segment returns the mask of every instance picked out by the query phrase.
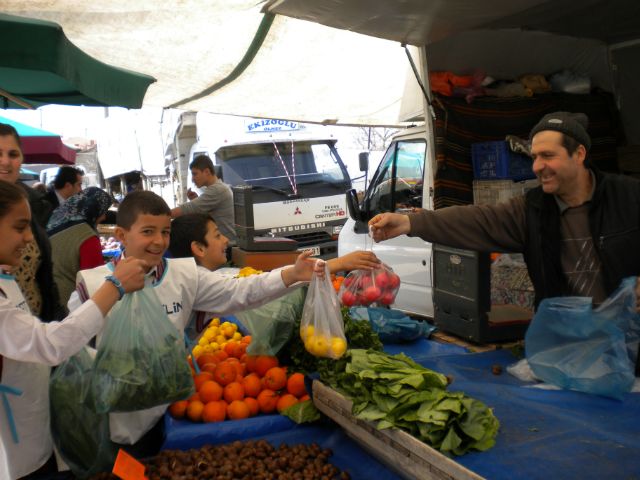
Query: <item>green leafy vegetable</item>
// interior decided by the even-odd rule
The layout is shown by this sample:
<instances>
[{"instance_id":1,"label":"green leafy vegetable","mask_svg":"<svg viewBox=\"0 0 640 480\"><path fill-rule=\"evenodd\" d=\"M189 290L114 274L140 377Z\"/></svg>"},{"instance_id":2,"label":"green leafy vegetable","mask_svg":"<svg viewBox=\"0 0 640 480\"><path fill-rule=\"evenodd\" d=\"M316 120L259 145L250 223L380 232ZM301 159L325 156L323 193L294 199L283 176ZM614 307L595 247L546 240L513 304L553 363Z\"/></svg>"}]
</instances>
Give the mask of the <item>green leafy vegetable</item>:
<instances>
[{"instance_id":1,"label":"green leafy vegetable","mask_svg":"<svg viewBox=\"0 0 640 480\"><path fill-rule=\"evenodd\" d=\"M91 394L90 385L92 370L92 361L86 350L82 349L79 353L70 358L57 367L50 380L49 386L51 431L54 443L60 455L77 477L83 479L108 469L115 460L118 450L117 446L110 441L109 419L108 414L97 415L93 410L94 402Z\"/></svg>"},{"instance_id":2,"label":"green leafy vegetable","mask_svg":"<svg viewBox=\"0 0 640 480\"><path fill-rule=\"evenodd\" d=\"M299 334L301 318L297 318L294 324L294 335L284 346L277 355L281 365L286 365L290 373L299 372L305 374L319 372L324 372L326 376L335 370L343 369L346 362L343 358L336 360L325 358L316 357L308 353ZM346 339L348 348L382 351L383 346L378 337L373 331L368 321L356 321L350 316L349 309L345 307L342 311Z\"/></svg>"},{"instance_id":3,"label":"green leafy vegetable","mask_svg":"<svg viewBox=\"0 0 640 480\"><path fill-rule=\"evenodd\" d=\"M337 362L334 371L321 371L321 380L353 402L352 413L359 419L370 421L379 421L377 428L381 430L388 428L402 429L449 456L461 455L471 450L482 451L494 446L499 424L491 410L481 402L460 392L453 393L446 390L447 380L445 376L422 367L403 354L394 356L372 350L353 349Z\"/></svg>"},{"instance_id":4,"label":"green leafy vegetable","mask_svg":"<svg viewBox=\"0 0 640 480\"><path fill-rule=\"evenodd\" d=\"M286 409L283 409L280 413L286 416L298 424L306 422L313 422L320 419L320 413L311 400L306 400L306 401L297 403Z\"/></svg>"}]
</instances>

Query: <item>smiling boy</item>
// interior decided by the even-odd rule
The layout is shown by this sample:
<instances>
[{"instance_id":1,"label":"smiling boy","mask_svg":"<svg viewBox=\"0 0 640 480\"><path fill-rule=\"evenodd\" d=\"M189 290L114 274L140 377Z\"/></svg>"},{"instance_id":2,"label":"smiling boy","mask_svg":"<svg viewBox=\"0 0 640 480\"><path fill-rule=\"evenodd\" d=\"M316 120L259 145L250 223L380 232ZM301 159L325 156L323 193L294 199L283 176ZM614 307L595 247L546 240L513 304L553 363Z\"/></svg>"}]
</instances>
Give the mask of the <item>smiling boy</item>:
<instances>
[{"instance_id":1,"label":"smiling boy","mask_svg":"<svg viewBox=\"0 0 640 480\"><path fill-rule=\"evenodd\" d=\"M152 192L138 191L127 195L119 207L115 235L124 247L123 255L106 265L78 273L77 288L70 298L68 306L71 311L79 307L111 273L115 265L123 258L133 257L146 261L145 273L150 280L170 320L182 336L192 310L208 312L219 317L260 306L279 297L301 285L297 282L309 281L316 262L309 259L309 254L301 255L295 265L275 270L265 274L242 279L224 277L197 266L193 258L164 259L163 255L169 245L171 227L171 211L163 199ZM157 423L164 413L166 405L137 412L110 415L111 438L114 442L127 445L134 444ZM224 253L227 239L216 238L213 231L209 246L211 258L222 262L226 261ZM101 341L102 331L97 337L97 346Z\"/></svg>"}]
</instances>

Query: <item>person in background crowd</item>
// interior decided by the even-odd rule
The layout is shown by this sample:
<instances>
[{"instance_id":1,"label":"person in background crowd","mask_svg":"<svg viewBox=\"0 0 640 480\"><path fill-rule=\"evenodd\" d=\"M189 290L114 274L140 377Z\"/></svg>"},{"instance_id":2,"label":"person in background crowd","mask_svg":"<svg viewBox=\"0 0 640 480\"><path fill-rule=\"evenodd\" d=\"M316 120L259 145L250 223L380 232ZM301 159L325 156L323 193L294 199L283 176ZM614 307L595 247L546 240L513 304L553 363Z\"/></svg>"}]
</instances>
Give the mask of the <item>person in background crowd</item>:
<instances>
[{"instance_id":1,"label":"person in background crowd","mask_svg":"<svg viewBox=\"0 0 640 480\"><path fill-rule=\"evenodd\" d=\"M31 242L25 247L20 263L12 267L11 272L20 286L32 313L37 316L43 321L47 322L64 318L65 308L60 304L58 289L53 277L53 268L51 258L51 245L44 229L53 211L52 205L43 199L41 195L31 188L19 181L20 170L23 160L23 156L20 138L15 128L10 125L0 123L0 179L19 185L26 193L31 212L31 222L30 227L35 240Z\"/></svg>"},{"instance_id":2,"label":"person in background crowd","mask_svg":"<svg viewBox=\"0 0 640 480\"><path fill-rule=\"evenodd\" d=\"M32 188L39 193L43 195L44 195L48 192L47 191L46 187L43 182L38 182L34 184Z\"/></svg>"},{"instance_id":3,"label":"person in background crowd","mask_svg":"<svg viewBox=\"0 0 640 480\"><path fill-rule=\"evenodd\" d=\"M82 349L103 327L103 317L124 294L138 290L144 286L143 261L127 258L119 263L108 279L104 279L92 298L62 322L43 324L32 314L18 286L12 277L6 274L5 266L14 267L20 264L23 252L34 239L29 226L32 220L25 192L13 182L0 180L0 266L0 328L0 367L4 398L0 419L0 479L15 480L30 475L36 478L45 473L44 468L55 465L52 455L53 443L50 431L49 386L50 366L57 365ZM6 143L2 141L0 148L4 156Z\"/></svg>"},{"instance_id":4,"label":"person in background crowd","mask_svg":"<svg viewBox=\"0 0 640 480\"><path fill-rule=\"evenodd\" d=\"M212 215L222 235L228 239L227 259L231 260L231 247L235 245L236 236L233 203L233 194L229 186L224 183L215 175L212 161L207 155L198 155L190 165L193 181L198 188L207 187L200 197L195 197L193 191L189 196L191 201L171 210L171 217L175 218L187 213L206 212Z\"/></svg>"},{"instance_id":5,"label":"person in background crowd","mask_svg":"<svg viewBox=\"0 0 640 480\"><path fill-rule=\"evenodd\" d=\"M48 192L44 195L44 199L50 203L56 208L74 195L78 193L82 190L82 177L84 174L81 170L68 166L64 166L59 169L53 183L53 190Z\"/></svg>"},{"instance_id":6,"label":"person in background crowd","mask_svg":"<svg viewBox=\"0 0 640 480\"><path fill-rule=\"evenodd\" d=\"M60 300L65 306L71 294L75 289L77 271L98 267L104 263L100 241L96 229L96 225L103 220L113 200L108 193L96 187L90 187L71 197L55 210L47 227L47 233L50 239L54 261L53 270L54 278L59 288Z\"/></svg>"}]
</instances>

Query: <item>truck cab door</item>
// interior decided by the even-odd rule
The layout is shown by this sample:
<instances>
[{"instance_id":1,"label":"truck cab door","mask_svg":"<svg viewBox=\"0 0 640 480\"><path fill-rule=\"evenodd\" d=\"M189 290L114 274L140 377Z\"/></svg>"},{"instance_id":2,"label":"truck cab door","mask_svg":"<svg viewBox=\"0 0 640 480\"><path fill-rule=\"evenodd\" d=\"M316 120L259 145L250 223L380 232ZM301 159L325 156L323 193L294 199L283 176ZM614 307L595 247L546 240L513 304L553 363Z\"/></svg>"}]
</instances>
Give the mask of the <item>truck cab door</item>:
<instances>
[{"instance_id":1,"label":"truck cab door","mask_svg":"<svg viewBox=\"0 0 640 480\"><path fill-rule=\"evenodd\" d=\"M367 221L376 215L387 212L405 214L410 213L430 204L431 176L429 164L426 160L427 144L424 138L414 138L406 140L398 139L392 143L380 164L366 193L363 203L363 210ZM431 273L431 244L417 238L412 238L404 235L372 246L373 251L381 261L388 265L401 277L402 283L393 308L425 316L433 317L433 312ZM354 230L354 224L351 220L345 226L340 236L339 255L343 255L352 251L371 247L371 241L363 232L357 234Z\"/></svg>"}]
</instances>

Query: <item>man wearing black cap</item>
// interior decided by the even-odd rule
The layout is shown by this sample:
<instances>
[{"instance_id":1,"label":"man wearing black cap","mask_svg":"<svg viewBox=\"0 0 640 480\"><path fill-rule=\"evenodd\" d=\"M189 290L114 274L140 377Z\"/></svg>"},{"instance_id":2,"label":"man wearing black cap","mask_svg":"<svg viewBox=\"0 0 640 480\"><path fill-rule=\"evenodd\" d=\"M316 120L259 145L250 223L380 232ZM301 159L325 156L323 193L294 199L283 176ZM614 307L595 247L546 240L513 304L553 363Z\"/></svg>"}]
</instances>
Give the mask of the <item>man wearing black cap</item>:
<instances>
[{"instance_id":1,"label":"man wearing black cap","mask_svg":"<svg viewBox=\"0 0 640 480\"><path fill-rule=\"evenodd\" d=\"M448 208L435 211L421 210L410 215L388 214L378 215L369 221L376 243L404 234L457 248L489 252L523 253L535 291L536 309L542 299L568 295L593 297L594 306L602 303L619 285L624 277L640 275L640 182L629 177L603 173L591 165L588 156L591 142L586 130L588 122L586 115L559 112L545 116L531 131L533 170L543 185L499 204Z\"/></svg>"}]
</instances>

